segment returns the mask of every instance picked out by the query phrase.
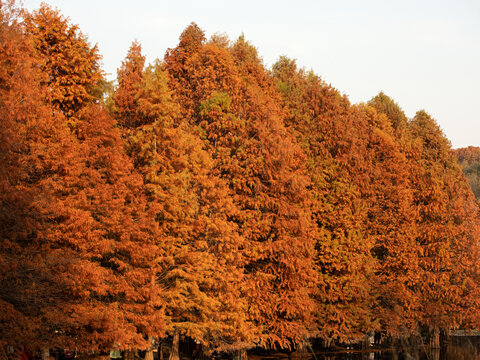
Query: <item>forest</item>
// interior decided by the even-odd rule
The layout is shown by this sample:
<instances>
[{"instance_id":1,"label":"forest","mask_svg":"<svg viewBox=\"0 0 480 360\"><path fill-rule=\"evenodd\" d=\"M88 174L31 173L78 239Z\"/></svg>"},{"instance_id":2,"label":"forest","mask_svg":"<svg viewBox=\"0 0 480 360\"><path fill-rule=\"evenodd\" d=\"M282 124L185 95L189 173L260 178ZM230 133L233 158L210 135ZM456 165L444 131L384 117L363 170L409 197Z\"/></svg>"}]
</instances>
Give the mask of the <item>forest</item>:
<instances>
[{"instance_id":1,"label":"forest","mask_svg":"<svg viewBox=\"0 0 480 360\"><path fill-rule=\"evenodd\" d=\"M139 42L133 42L118 70L116 82L108 82L102 69L100 50L61 12L45 4L29 13L10 0L1 0L0 9L0 357L5 358L8 347L26 344L37 354L44 348L67 347L88 351L150 349L152 339L183 336L200 340L208 351L244 353L253 348L299 350L315 338L327 342L354 343L373 330L394 338L480 328L480 208L470 187L479 195L480 148L454 150L435 120L423 109L409 119L393 99L381 92L366 103L355 104L319 76L284 56L267 69L256 49L243 35L234 41L219 33L207 39L199 26L191 22L180 35L178 45L148 65Z\"/></svg>"},{"instance_id":2,"label":"forest","mask_svg":"<svg viewBox=\"0 0 480 360\"><path fill-rule=\"evenodd\" d=\"M457 158L457 160L460 165L477 200L480 198L480 147L468 146L470 147L457 149L455 151Z\"/></svg>"}]
</instances>

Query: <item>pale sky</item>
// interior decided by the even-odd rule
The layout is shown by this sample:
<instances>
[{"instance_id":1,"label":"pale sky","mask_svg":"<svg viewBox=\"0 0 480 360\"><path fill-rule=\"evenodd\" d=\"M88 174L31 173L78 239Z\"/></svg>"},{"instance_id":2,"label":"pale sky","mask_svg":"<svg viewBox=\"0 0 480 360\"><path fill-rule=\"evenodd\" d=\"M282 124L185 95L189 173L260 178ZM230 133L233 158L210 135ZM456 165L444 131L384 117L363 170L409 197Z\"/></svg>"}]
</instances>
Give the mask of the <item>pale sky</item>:
<instances>
[{"instance_id":1,"label":"pale sky","mask_svg":"<svg viewBox=\"0 0 480 360\"><path fill-rule=\"evenodd\" d=\"M109 79L113 79L132 41L138 39L149 62L163 57L166 49L177 46L179 35L192 20L203 29L208 37L217 32L227 34L231 40L242 34L257 48L268 68L282 55L296 59L299 66L309 68L350 98L353 103L367 101L381 91L393 98L411 118L417 110L424 109L436 119L455 148L480 145L480 0L344 0L310 1L258 0L254 1L200 0L195 1L131 0L46 0L48 4L58 8L87 35L92 44L97 44L103 57L103 68L108 74ZM24 7L31 10L39 7L41 0L23 0Z\"/></svg>"}]
</instances>

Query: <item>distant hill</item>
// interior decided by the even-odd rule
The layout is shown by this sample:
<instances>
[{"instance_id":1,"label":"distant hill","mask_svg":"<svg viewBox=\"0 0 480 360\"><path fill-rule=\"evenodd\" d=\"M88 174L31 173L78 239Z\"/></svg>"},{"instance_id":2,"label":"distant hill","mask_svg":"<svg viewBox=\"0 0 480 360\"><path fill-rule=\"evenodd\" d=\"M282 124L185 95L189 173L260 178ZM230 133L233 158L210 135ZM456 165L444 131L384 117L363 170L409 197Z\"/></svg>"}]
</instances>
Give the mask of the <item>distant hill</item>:
<instances>
[{"instance_id":1,"label":"distant hill","mask_svg":"<svg viewBox=\"0 0 480 360\"><path fill-rule=\"evenodd\" d=\"M468 146L470 147L457 149L456 148L455 153L459 163L468 180L470 186L475 195L476 199L480 199L480 147Z\"/></svg>"}]
</instances>

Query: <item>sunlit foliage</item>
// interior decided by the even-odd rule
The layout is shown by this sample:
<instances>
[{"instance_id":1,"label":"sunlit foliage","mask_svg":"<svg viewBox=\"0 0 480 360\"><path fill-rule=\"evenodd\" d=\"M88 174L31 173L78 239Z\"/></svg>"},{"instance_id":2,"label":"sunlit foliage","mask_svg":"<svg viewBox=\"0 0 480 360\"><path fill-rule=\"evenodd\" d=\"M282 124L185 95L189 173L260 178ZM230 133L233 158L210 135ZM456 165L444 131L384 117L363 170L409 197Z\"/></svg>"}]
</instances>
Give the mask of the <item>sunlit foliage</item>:
<instances>
[{"instance_id":1,"label":"sunlit foliage","mask_svg":"<svg viewBox=\"0 0 480 360\"><path fill-rule=\"evenodd\" d=\"M220 33L208 40L203 30L193 22L182 32L177 46L167 50L164 57L147 64L139 42L134 40L107 95L98 50L66 16L44 4L31 13L20 10L11 0L0 3L0 358L8 347L28 344L37 355L42 348L75 347L86 350L150 349L153 338L180 337L202 340L205 351L237 351L239 356L253 348L303 349L314 337L328 343L361 341L371 329L396 337L480 326L479 207L456 158L478 197L480 152L474 147L454 151L434 119L423 110L409 120L397 103L383 92L363 104L351 104L348 98L311 71L300 68L295 61L282 56L268 71L255 48L243 35L233 42Z\"/></svg>"}]
</instances>

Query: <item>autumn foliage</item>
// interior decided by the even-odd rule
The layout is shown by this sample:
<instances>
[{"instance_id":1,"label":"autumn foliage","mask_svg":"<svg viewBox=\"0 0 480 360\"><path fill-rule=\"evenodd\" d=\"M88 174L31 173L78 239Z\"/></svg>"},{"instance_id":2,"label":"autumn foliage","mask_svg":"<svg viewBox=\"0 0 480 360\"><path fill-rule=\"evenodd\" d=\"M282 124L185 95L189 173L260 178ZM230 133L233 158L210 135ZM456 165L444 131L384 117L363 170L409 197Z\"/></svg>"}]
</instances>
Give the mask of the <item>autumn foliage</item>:
<instances>
[{"instance_id":1,"label":"autumn foliage","mask_svg":"<svg viewBox=\"0 0 480 360\"><path fill-rule=\"evenodd\" d=\"M358 342L374 329L394 338L480 326L479 209L457 158L474 188L480 155L476 147L454 151L434 119L423 110L409 120L398 104L382 92L366 103L354 104L315 74L297 66L296 61L283 57L267 70L253 45L242 36L233 42L221 34L208 39L194 22L184 30L176 47L166 51L165 57L147 65L139 42L133 42L117 73L117 81L108 93L97 50L70 20L45 4L30 14L9 1L0 3L0 285L0 349L27 344L35 353L46 347L74 347L85 350L150 349L152 339L183 336L201 340L207 351L245 351L254 348L301 349L313 339L346 343Z\"/></svg>"}]
</instances>

